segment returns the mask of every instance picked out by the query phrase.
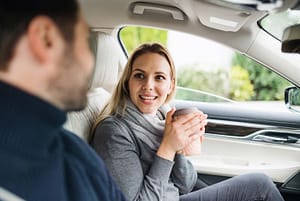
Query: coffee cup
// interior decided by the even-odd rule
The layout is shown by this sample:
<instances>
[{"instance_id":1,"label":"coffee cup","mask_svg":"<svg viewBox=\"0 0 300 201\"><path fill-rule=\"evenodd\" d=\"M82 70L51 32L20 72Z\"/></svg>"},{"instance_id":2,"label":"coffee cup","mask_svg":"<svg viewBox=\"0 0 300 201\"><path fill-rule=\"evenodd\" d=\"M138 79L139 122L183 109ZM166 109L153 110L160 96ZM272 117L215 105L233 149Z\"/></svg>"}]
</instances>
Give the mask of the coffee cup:
<instances>
[{"instance_id":1,"label":"coffee cup","mask_svg":"<svg viewBox=\"0 0 300 201\"><path fill-rule=\"evenodd\" d=\"M202 137L200 131L193 134L191 135L199 135L199 139L197 139L192 142L181 151L187 156L198 155L201 153ZM176 110L173 115L173 120L176 120L176 117L194 112L199 112L199 110L195 107L190 107L188 108L184 108Z\"/></svg>"}]
</instances>

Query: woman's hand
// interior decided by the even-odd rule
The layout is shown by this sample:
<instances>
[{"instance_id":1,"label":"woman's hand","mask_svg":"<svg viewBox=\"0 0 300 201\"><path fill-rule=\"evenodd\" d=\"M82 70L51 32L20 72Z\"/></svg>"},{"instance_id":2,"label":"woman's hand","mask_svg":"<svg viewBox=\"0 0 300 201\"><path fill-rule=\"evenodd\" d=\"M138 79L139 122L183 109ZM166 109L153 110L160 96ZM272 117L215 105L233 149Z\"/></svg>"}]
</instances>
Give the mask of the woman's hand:
<instances>
[{"instance_id":1,"label":"woman's hand","mask_svg":"<svg viewBox=\"0 0 300 201\"><path fill-rule=\"evenodd\" d=\"M187 156L197 155L201 154L201 150L203 139L204 139L205 127L207 124L207 115L200 111L199 111L201 114L201 124L202 124L199 132L198 132L193 135L197 135L199 137L193 141L182 150L183 151L177 152Z\"/></svg>"},{"instance_id":2,"label":"woman's hand","mask_svg":"<svg viewBox=\"0 0 300 201\"><path fill-rule=\"evenodd\" d=\"M173 160L176 153L182 150L190 144L195 140L199 139L199 134L203 135L205 129L204 128L206 124L206 117L208 116L199 111L183 115L177 116L175 120L172 117L176 109L172 108L166 115L166 119L164 135L160 146L156 154L161 157L169 160ZM193 134L198 133L195 135Z\"/></svg>"}]
</instances>

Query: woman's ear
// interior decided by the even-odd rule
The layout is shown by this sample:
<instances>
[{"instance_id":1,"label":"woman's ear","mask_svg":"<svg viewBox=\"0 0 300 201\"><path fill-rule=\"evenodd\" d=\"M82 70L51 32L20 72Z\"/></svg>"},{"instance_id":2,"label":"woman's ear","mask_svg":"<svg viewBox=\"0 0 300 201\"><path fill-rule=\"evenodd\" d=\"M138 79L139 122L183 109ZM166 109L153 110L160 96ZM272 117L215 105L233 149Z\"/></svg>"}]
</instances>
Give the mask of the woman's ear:
<instances>
[{"instance_id":1,"label":"woman's ear","mask_svg":"<svg viewBox=\"0 0 300 201\"><path fill-rule=\"evenodd\" d=\"M51 61L53 59L53 55L56 50L55 48L57 48L57 44L61 41L62 41L62 37L56 25L49 17L45 16L40 16L36 17L30 22L27 33L29 41L29 46L35 59L39 62L43 63Z\"/></svg>"}]
</instances>

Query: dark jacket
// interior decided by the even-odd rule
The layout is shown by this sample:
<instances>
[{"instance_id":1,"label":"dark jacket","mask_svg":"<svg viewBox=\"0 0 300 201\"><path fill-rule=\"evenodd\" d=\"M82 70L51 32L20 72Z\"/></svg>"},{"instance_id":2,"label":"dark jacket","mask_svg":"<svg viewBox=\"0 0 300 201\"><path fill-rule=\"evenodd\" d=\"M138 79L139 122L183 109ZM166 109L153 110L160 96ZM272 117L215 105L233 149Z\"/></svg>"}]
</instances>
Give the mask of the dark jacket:
<instances>
[{"instance_id":1,"label":"dark jacket","mask_svg":"<svg viewBox=\"0 0 300 201\"><path fill-rule=\"evenodd\" d=\"M103 162L94 152L89 146L78 137L62 128L62 126L66 119L66 113L40 99L4 83L0 82L0 182L0 186L28 201L94 201L98 200L105 201L121 201L125 200L123 196L111 178Z\"/></svg>"}]
</instances>

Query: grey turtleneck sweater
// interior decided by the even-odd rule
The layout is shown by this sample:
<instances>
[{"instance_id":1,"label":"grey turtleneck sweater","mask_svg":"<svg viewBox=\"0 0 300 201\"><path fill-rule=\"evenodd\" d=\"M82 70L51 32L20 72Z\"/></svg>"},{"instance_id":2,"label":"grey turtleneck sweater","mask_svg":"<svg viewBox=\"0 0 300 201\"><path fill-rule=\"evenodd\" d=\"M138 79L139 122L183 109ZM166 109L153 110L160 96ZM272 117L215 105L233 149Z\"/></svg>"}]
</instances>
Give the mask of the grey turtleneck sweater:
<instances>
[{"instance_id":1,"label":"grey turtleneck sweater","mask_svg":"<svg viewBox=\"0 0 300 201\"><path fill-rule=\"evenodd\" d=\"M180 194L184 194L190 192L195 184L197 179L197 175L191 163L182 155L176 155L174 161L170 161L162 158L156 155L156 151L152 150L147 144L139 139L132 131L127 123L114 116L106 119L97 126L91 144L99 155L103 158L111 174L129 201L178 201Z\"/></svg>"}]
</instances>

